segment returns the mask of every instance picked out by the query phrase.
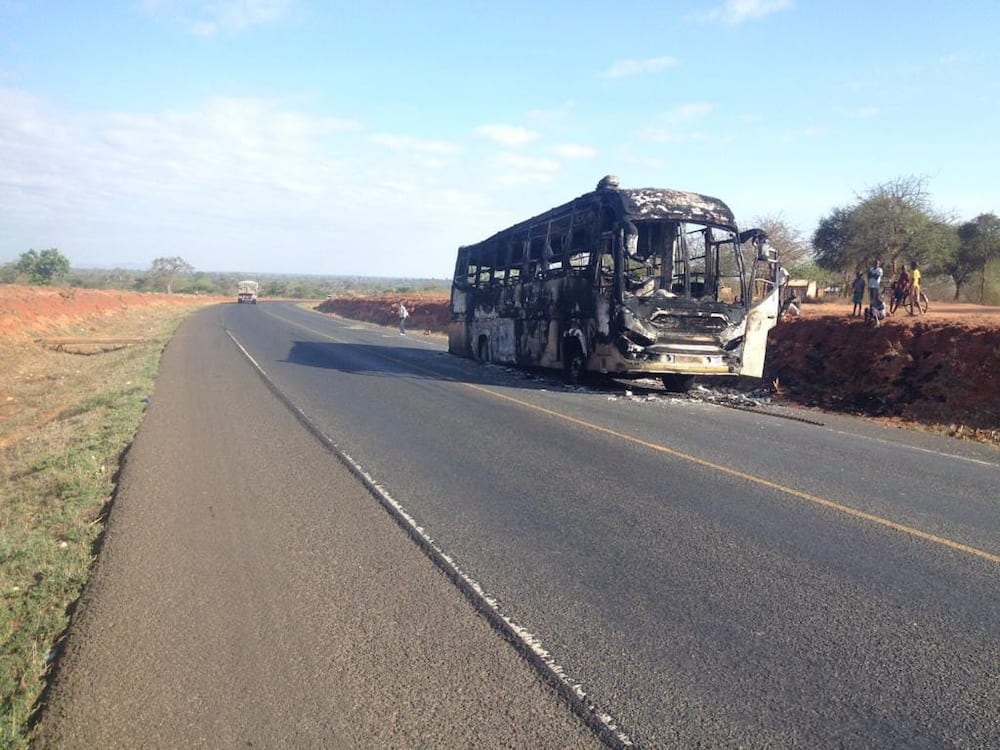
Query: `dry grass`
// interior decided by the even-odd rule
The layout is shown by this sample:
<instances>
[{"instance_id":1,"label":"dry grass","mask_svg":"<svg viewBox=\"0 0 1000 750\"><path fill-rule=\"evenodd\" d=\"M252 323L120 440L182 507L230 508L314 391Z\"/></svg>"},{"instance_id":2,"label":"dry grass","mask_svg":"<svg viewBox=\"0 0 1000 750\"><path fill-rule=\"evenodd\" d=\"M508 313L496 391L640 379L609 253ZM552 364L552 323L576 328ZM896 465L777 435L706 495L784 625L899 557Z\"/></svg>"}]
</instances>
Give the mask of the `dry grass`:
<instances>
[{"instance_id":1,"label":"dry grass","mask_svg":"<svg viewBox=\"0 0 1000 750\"><path fill-rule=\"evenodd\" d=\"M87 579L122 456L139 426L166 341L192 306L133 306L82 325L68 318L43 333L78 336L143 338L142 343L109 349L93 348L85 354L53 349L26 336L0 338L0 624L0 747L23 748L30 742L32 718L73 605Z\"/></svg>"}]
</instances>

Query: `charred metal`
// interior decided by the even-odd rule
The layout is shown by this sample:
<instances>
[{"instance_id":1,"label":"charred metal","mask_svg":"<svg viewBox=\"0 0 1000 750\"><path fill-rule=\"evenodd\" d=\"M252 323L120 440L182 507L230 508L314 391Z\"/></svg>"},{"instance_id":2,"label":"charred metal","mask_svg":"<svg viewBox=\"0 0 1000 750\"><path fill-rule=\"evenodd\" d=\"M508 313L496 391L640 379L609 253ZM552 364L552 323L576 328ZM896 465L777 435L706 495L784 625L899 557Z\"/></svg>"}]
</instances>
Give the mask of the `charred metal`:
<instances>
[{"instance_id":1,"label":"charred metal","mask_svg":"<svg viewBox=\"0 0 1000 750\"><path fill-rule=\"evenodd\" d=\"M777 259L766 247L766 236L758 230L740 233L730 210L721 200L696 193L665 189L619 189L616 177L603 178L596 190L504 230L479 243L459 248L452 291L449 348L452 353L510 364L564 368L570 376L588 371L631 377L655 374L670 378L700 374L760 374L767 331L777 319Z\"/></svg>"}]
</instances>

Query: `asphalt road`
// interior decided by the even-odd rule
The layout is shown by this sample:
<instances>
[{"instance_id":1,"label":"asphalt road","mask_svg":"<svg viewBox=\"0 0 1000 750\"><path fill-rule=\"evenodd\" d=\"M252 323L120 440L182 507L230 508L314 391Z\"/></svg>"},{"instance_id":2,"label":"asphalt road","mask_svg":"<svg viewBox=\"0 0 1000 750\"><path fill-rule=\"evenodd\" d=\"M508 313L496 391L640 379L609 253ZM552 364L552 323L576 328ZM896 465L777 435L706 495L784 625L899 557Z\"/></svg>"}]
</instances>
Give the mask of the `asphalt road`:
<instances>
[{"instance_id":1,"label":"asphalt road","mask_svg":"<svg viewBox=\"0 0 1000 750\"><path fill-rule=\"evenodd\" d=\"M39 748L485 748L600 748L598 739L472 607L350 473L271 392L221 326L233 314L266 316L265 305L208 309L185 322L168 345L147 415L128 455L94 575L76 611L35 745Z\"/></svg>"},{"instance_id":2,"label":"asphalt road","mask_svg":"<svg viewBox=\"0 0 1000 750\"><path fill-rule=\"evenodd\" d=\"M252 737L258 746L300 736L276 720L292 712L323 746L358 746L357 737L378 737L389 746L493 746L572 747L592 739L559 700L446 582L381 508L262 383L235 339L317 434L327 437L465 573L510 621L637 744L650 747L998 747L1000 737L1000 454L992 448L825 415L823 427L664 396L628 397L622 389L566 389L555 381L450 357L437 339L329 319L286 304L213 307L188 321L168 348L152 406L128 462L98 572L75 622L45 728L59 747L83 705L106 716L107 738L136 724L163 745L185 726L210 747ZM447 622L473 641L442 668L464 701L456 708L454 691L424 697L422 670L464 641L440 632ZM424 737L401 707L416 694L458 720L457 729L433 721L438 734ZM387 672L378 656L361 657L339 639L365 632L364 653L404 653ZM363 688L351 701L336 700L345 659ZM480 703L476 685L498 679L508 699ZM404 581L408 611L381 589ZM411 692L379 686L386 674L414 687ZM558 730L562 737L496 734L516 731ZM391 714L399 735L378 734ZM426 575L428 590L411 582Z\"/></svg>"}]
</instances>

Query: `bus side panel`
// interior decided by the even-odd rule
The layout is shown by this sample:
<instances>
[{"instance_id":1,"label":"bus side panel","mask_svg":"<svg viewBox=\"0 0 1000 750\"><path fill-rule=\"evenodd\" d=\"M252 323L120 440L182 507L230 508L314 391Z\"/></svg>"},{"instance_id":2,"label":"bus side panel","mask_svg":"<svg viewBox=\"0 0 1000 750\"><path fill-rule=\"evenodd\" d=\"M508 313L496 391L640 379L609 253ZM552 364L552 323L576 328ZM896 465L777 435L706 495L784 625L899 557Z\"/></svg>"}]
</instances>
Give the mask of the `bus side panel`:
<instances>
[{"instance_id":1,"label":"bus side panel","mask_svg":"<svg viewBox=\"0 0 1000 750\"><path fill-rule=\"evenodd\" d=\"M516 318L513 330L514 359L512 363L520 366L533 367L540 365L539 356L545 340L544 332L539 329L543 327L543 322L533 318Z\"/></svg>"},{"instance_id":2,"label":"bus side panel","mask_svg":"<svg viewBox=\"0 0 1000 750\"><path fill-rule=\"evenodd\" d=\"M548 322L545 339L540 354L540 363L542 367L557 368L561 366L561 347L559 347L561 323L557 320L552 320Z\"/></svg>"},{"instance_id":3,"label":"bus side panel","mask_svg":"<svg viewBox=\"0 0 1000 750\"><path fill-rule=\"evenodd\" d=\"M509 364L516 364L516 348L515 319L494 317L489 320L489 325L491 353L491 361Z\"/></svg>"}]
</instances>

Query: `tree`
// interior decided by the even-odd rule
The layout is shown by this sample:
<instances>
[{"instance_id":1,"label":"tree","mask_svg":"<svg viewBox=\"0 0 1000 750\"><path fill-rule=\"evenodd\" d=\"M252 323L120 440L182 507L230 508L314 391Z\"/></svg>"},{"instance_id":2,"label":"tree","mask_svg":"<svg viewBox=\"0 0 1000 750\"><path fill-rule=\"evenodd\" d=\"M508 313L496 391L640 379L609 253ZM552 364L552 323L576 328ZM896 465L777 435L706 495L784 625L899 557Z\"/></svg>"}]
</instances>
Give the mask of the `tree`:
<instances>
[{"instance_id":1,"label":"tree","mask_svg":"<svg viewBox=\"0 0 1000 750\"><path fill-rule=\"evenodd\" d=\"M225 287L219 285L210 275L203 273L194 273L189 277L185 278L182 283L178 284L178 292L186 294L206 294L215 295L222 294Z\"/></svg>"},{"instance_id":2,"label":"tree","mask_svg":"<svg viewBox=\"0 0 1000 750\"><path fill-rule=\"evenodd\" d=\"M67 275L70 271L70 261L55 248L38 251L32 249L22 254L15 265L16 270L20 273L28 275L32 284L43 285L50 285L56 278Z\"/></svg>"},{"instance_id":3,"label":"tree","mask_svg":"<svg viewBox=\"0 0 1000 750\"><path fill-rule=\"evenodd\" d=\"M970 248L963 245L960 235L961 227L950 222L936 226L935 241L941 250L941 257L936 268L939 272L950 277L955 285L954 300L959 300L966 285L971 279L978 267L978 263L969 253Z\"/></svg>"},{"instance_id":4,"label":"tree","mask_svg":"<svg viewBox=\"0 0 1000 750\"><path fill-rule=\"evenodd\" d=\"M0 266L0 284L8 284L17 283L18 272L16 266L16 262L10 262Z\"/></svg>"},{"instance_id":5,"label":"tree","mask_svg":"<svg viewBox=\"0 0 1000 750\"><path fill-rule=\"evenodd\" d=\"M813 237L813 244L817 252L817 262L822 267L848 274L855 269L864 268L879 258L890 273L894 273L898 265L916 260L930 272L943 264L951 244L940 240L948 235L944 229L949 223L946 218L935 213L929 204L923 178L903 177L881 184L871 189L853 205L836 209L821 221Z\"/></svg>"},{"instance_id":6,"label":"tree","mask_svg":"<svg viewBox=\"0 0 1000 750\"><path fill-rule=\"evenodd\" d=\"M193 272L194 268L181 258L176 257L164 257L153 259L151 270L151 275L156 279L157 283L163 286L167 294L173 294L173 285L180 276L189 274Z\"/></svg>"},{"instance_id":7,"label":"tree","mask_svg":"<svg viewBox=\"0 0 1000 750\"><path fill-rule=\"evenodd\" d=\"M935 213L919 235L913 238L909 251L909 257L913 260L919 260L923 272L931 275L948 273L947 267L951 260L957 252L959 245L958 226L955 222Z\"/></svg>"},{"instance_id":8,"label":"tree","mask_svg":"<svg viewBox=\"0 0 1000 750\"><path fill-rule=\"evenodd\" d=\"M816 263L820 268L840 274L844 285L847 290L852 272L861 265L852 258L850 229L851 208L835 208L830 215L821 219L813 235L812 242L816 255Z\"/></svg>"},{"instance_id":9,"label":"tree","mask_svg":"<svg viewBox=\"0 0 1000 750\"><path fill-rule=\"evenodd\" d=\"M928 265L931 259L920 257L920 250L926 250L926 246L920 241L930 222L934 220L925 188L925 179L911 176L895 179L872 188L852 210L851 223L852 244L856 253L866 252L871 259L881 259L885 267L894 271L902 256L921 261L921 265Z\"/></svg>"},{"instance_id":10,"label":"tree","mask_svg":"<svg viewBox=\"0 0 1000 750\"><path fill-rule=\"evenodd\" d=\"M975 219L960 226L958 230L959 245L956 257L964 264L957 272L963 275L966 282L974 269L981 271L979 302L984 303L987 267L992 260L1000 257L1000 218L991 213L978 215ZM953 274L957 288L959 285L959 279ZM956 288L956 300L960 291Z\"/></svg>"},{"instance_id":11,"label":"tree","mask_svg":"<svg viewBox=\"0 0 1000 750\"><path fill-rule=\"evenodd\" d=\"M800 268L809 264L812 259L812 249L799 230L788 225L781 214L764 216L755 218L753 225L764 231L768 237L768 243L778 251L781 264L785 267L791 269Z\"/></svg>"}]
</instances>

